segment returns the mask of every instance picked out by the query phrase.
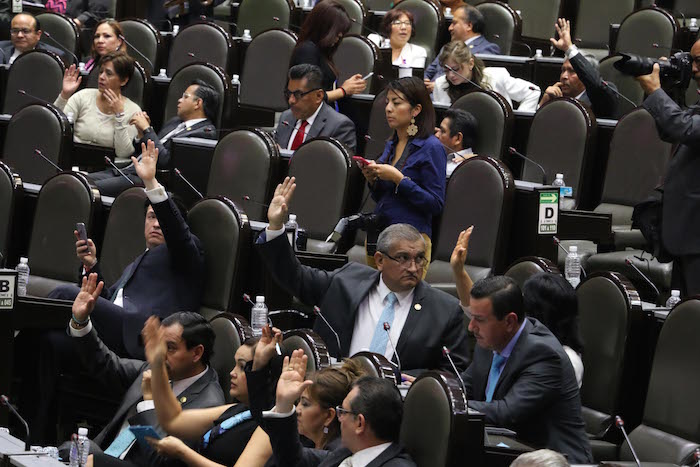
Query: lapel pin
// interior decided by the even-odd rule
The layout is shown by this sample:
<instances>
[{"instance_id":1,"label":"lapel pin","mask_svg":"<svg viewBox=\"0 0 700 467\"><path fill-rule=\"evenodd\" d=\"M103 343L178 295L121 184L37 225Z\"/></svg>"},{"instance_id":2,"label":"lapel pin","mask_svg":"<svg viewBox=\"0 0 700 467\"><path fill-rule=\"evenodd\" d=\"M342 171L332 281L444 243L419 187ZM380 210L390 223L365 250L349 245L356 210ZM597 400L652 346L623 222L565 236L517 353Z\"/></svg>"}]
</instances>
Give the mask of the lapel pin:
<instances>
[{"instance_id":1,"label":"lapel pin","mask_svg":"<svg viewBox=\"0 0 700 467\"><path fill-rule=\"evenodd\" d=\"M417 311L420 311L422 308L421 304L417 303L414 305L414 309Z\"/></svg>"},{"instance_id":2,"label":"lapel pin","mask_svg":"<svg viewBox=\"0 0 700 467\"><path fill-rule=\"evenodd\" d=\"M187 131L191 131L192 128L191 127L187 127L186 129Z\"/></svg>"},{"instance_id":3,"label":"lapel pin","mask_svg":"<svg viewBox=\"0 0 700 467\"><path fill-rule=\"evenodd\" d=\"M180 403L183 404L187 401L187 397L184 396L180 398Z\"/></svg>"}]
</instances>

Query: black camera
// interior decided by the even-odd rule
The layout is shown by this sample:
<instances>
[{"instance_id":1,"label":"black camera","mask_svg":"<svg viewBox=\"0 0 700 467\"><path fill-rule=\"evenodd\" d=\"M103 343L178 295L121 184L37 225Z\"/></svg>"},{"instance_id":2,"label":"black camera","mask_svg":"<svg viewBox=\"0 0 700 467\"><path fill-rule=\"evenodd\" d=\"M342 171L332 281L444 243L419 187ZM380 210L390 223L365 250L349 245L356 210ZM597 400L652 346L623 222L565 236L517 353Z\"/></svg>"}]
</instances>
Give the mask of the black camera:
<instances>
[{"instance_id":1,"label":"black camera","mask_svg":"<svg viewBox=\"0 0 700 467\"><path fill-rule=\"evenodd\" d=\"M652 73L654 64L659 63L661 81L674 87L687 88L692 76L692 60L688 52L677 52L666 60L662 60L630 54L622 53L617 54L622 58L613 64L615 68L624 74L633 76L635 77Z\"/></svg>"}]
</instances>

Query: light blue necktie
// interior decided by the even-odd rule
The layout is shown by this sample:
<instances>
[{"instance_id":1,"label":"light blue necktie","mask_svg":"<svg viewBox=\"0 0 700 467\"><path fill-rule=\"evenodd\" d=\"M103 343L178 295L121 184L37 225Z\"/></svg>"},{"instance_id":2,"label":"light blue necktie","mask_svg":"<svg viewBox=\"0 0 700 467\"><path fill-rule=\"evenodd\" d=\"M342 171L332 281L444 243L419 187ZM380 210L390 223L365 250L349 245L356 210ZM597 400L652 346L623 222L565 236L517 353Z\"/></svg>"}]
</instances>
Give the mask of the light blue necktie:
<instances>
[{"instance_id":1,"label":"light blue necktie","mask_svg":"<svg viewBox=\"0 0 700 467\"><path fill-rule=\"evenodd\" d=\"M494 353L488 380L488 384L486 394L486 401L491 403L493 396L494 392L501 373L502 368L507 358L500 355L501 354Z\"/></svg>"},{"instance_id":2,"label":"light blue necktie","mask_svg":"<svg viewBox=\"0 0 700 467\"><path fill-rule=\"evenodd\" d=\"M393 324L394 314L394 305L398 300L396 296L392 291L385 298L386 304L377 323L370 346L370 351L376 353L384 355L388 341L388 331L384 329L384 323Z\"/></svg>"}]
</instances>

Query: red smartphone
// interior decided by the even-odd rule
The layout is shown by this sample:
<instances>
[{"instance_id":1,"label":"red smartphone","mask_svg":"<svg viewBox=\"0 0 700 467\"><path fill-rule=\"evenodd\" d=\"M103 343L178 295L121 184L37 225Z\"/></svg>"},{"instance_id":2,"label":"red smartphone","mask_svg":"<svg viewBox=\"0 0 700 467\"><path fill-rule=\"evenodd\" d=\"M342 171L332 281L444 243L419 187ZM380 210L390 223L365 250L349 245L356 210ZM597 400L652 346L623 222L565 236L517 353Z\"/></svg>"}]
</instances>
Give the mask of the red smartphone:
<instances>
[{"instance_id":1,"label":"red smartphone","mask_svg":"<svg viewBox=\"0 0 700 467\"><path fill-rule=\"evenodd\" d=\"M370 165L371 163L370 161L360 156L352 156L352 159L362 166Z\"/></svg>"}]
</instances>

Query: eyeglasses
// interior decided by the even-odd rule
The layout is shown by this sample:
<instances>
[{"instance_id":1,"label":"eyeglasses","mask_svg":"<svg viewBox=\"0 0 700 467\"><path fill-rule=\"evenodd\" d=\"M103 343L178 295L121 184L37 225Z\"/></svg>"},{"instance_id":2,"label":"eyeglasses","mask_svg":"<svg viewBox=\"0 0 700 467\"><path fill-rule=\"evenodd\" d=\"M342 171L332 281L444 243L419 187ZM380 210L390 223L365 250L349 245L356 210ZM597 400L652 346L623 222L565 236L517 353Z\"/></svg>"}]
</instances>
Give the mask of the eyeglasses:
<instances>
[{"instance_id":1,"label":"eyeglasses","mask_svg":"<svg viewBox=\"0 0 700 467\"><path fill-rule=\"evenodd\" d=\"M394 257L385 252L380 252L385 256L392 260L397 262L400 266L404 268L408 268L412 262L419 268L424 268L428 262L426 257L422 255L412 257L406 254L400 254Z\"/></svg>"},{"instance_id":2,"label":"eyeglasses","mask_svg":"<svg viewBox=\"0 0 700 467\"><path fill-rule=\"evenodd\" d=\"M341 406L336 406L335 408L338 419L341 415L342 416L350 414L353 415L358 415L350 410L346 409Z\"/></svg>"},{"instance_id":3,"label":"eyeglasses","mask_svg":"<svg viewBox=\"0 0 700 467\"><path fill-rule=\"evenodd\" d=\"M21 33L24 35L28 35L35 32L36 31L31 29L25 28L11 28L10 31L11 35L16 36L20 34Z\"/></svg>"},{"instance_id":4,"label":"eyeglasses","mask_svg":"<svg viewBox=\"0 0 700 467\"><path fill-rule=\"evenodd\" d=\"M298 101L299 100L303 97L310 93L318 90L322 90L322 88L318 87L320 88L316 88L303 92L299 90L294 91L290 91L287 89L284 90L284 95L287 100L292 96Z\"/></svg>"},{"instance_id":5,"label":"eyeglasses","mask_svg":"<svg viewBox=\"0 0 700 467\"><path fill-rule=\"evenodd\" d=\"M697 65L700 66L700 56L693 57L691 56L690 58L692 62L693 62Z\"/></svg>"},{"instance_id":6,"label":"eyeglasses","mask_svg":"<svg viewBox=\"0 0 700 467\"><path fill-rule=\"evenodd\" d=\"M410 21L408 21L395 20L391 22L392 26L397 26L399 27L403 25L404 26L409 27L413 26L412 25Z\"/></svg>"}]
</instances>

